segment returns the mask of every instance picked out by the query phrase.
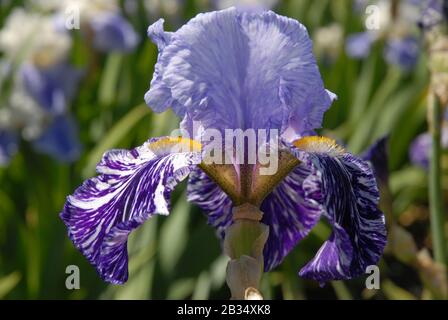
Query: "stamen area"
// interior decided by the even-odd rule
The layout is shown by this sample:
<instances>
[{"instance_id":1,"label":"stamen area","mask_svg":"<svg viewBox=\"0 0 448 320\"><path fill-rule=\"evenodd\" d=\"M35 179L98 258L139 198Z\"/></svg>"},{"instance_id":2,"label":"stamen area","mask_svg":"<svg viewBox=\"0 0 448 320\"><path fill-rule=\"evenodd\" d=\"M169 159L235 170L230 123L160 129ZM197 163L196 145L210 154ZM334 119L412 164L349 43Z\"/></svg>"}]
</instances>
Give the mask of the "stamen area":
<instances>
[{"instance_id":1,"label":"stamen area","mask_svg":"<svg viewBox=\"0 0 448 320\"><path fill-rule=\"evenodd\" d=\"M345 149L337 144L335 140L327 137L319 136L308 136L297 140L292 143L297 148L308 152L317 153L324 153L328 154L332 156L339 156L345 153Z\"/></svg>"},{"instance_id":2,"label":"stamen area","mask_svg":"<svg viewBox=\"0 0 448 320\"><path fill-rule=\"evenodd\" d=\"M180 137L165 137L149 144L148 147L150 150L157 154L169 152L177 153L184 152L201 152L202 148L202 144L199 142L191 139Z\"/></svg>"}]
</instances>

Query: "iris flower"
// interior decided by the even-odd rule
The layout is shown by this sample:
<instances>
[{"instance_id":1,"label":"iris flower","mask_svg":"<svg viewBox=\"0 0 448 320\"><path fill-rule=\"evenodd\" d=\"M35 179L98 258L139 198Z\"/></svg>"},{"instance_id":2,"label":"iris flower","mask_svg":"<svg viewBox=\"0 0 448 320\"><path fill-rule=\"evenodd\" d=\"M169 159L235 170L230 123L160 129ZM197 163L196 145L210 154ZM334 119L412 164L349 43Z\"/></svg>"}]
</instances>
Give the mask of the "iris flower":
<instances>
[{"instance_id":1,"label":"iris flower","mask_svg":"<svg viewBox=\"0 0 448 320\"><path fill-rule=\"evenodd\" d=\"M305 27L297 21L268 11L250 12L230 8L226 10L200 14L176 32L164 32L162 19L149 27L148 33L160 50L150 89L145 96L147 104L158 113L171 108L182 119L181 128L192 135L191 123L195 122L205 129L215 129L222 133L226 129L277 129L282 137L278 172L271 176L259 176L256 165L205 165L201 162L203 145L199 142L180 137L157 137L132 150L113 150L105 153L97 168L99 175L86 181L68 198L61 214L71 240L97 270L103 280L116 284L124 283L128 277L127 239L130 233L155 214L168 215L170 210L170 195L177 184L188 176L188 200L200 206L221 237L232 222L232 207L248 203L259 208L264 213L261 222L269 227L269 236L263 252L265 272L275 268L322 217L332 225L333 232L311 261L300 270L300 276L322 282L337 279L349 279L364 274L366 267L378 262L386 243L384 214L378 209L379 194L375 178L368 163L350 154L329 138L315 136L314 130L321 127L323 115L336 96L325 89L312 50L312 44Z\"/></svg>"}]
</instances>

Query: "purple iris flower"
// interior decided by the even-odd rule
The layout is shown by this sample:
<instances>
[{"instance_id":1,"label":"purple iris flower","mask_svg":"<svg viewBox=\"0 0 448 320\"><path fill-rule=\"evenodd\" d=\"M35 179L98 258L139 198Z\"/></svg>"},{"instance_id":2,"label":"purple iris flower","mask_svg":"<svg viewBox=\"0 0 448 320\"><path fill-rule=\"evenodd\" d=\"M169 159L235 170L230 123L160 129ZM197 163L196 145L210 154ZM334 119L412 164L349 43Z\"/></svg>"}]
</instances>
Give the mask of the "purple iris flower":
<instances>
[{"instance_id":1,"label":"purple iris flower","mask_svg":"<svg viewBox=\"0 0 448 320\"><path fill-rule=\"evenodd\" d=\"M0 130L0 167L8 165L9 162L12 156L17 152L19 140L17 134L14 132L6 130Z\"/></svg>"},{"instance_id":2,"label":"purple iris flower","mask_svg":"<svg viewBox=\"0 0 448 320\"><path fill-rule=\"evenodd\" d=\"M384 50L384 56L386 61L390 64L395 65L399 67L403 70L411 70L416 64L418 60L420 53L420 49L419 38L412 36L407 37L395 39L391 39L387 41L386 46Z\"/></svg>"},{"instance_id":3,"label":"purple iris flower","mask_svg":"<svg viewBox=\"0 0 448 320\"><path fill-rule=\"evenodd\" d=\"M35 100L37 104L51 114L55 115L64 113L67 109L67 104L69 100L73 98L79 81L82 74L80 70L76 69L67 63L63 62L49 67L39 67L29 63L23 64L20 69L20 74L24 87L29 95Z\"/></svg>"},{"instance_id":4,"label":"purple iris flower","mask_svg":"<svg viewBox=\"0 0 448 320\"><path fill-rule=\"evenodd\" d=\"M111 12L113 13L106 13L95 16L90 23L90 25L94 33L93 44L96 49L104 52L117 51L124 52L133 50L138 43L139 39L131 24L119 13Z\"/></svg>"},{"instance_id":5,"label":"purple iris flower","mask_svg":"<svg viewBox=\"0 0 448 320\"><path fill-rule=\"evenodd\" d=\"M202 208L211 224L221 237L232 222L232 208L238 203L252 203L264 212L261 222L269 226L269 237L264 248L264 265L266 272L277 266L323 216L332 226L333 233L310 262L303 267L299 274L303 277L323 282L335 279L349 279L364 274L366 267L378 262L386 243L385 215L378 209L379 191L369 163L348 153L331 139L308 135L321 126L323 115L336 96L325 89L312 50L312 44L305 27L295 20L278 15L273 12L250 12L231 9L201 14L175 32L164 32L162 20L149 27L148 34L159 47L159 55L150 88L145 97L149 106L159 113L171 107L183 119L182 128L192 134L190 125L193 121L204 129L214 129L221 133L228 129L277 129L282 137L282 154L289 155L295 164L274 184L269 178L258 177L254 167L236 164L227 166L227 172L203 170L201 143L184 138L164 137L154 138L132 150L113 150L106 153L96 168L99 175L86 181L68 198L61 215L73 243L96 268L103 279L114 284L124 283L128 277L127 239L130 233L155 214L168 215L170 195L176 185L188 176L188 200ZM261 190L267 194L259 202L252 200ZM222 180L230 181L233 188L226 188ZM262 188L266 179L270 188Z\"/></svg>"}]
</instances>

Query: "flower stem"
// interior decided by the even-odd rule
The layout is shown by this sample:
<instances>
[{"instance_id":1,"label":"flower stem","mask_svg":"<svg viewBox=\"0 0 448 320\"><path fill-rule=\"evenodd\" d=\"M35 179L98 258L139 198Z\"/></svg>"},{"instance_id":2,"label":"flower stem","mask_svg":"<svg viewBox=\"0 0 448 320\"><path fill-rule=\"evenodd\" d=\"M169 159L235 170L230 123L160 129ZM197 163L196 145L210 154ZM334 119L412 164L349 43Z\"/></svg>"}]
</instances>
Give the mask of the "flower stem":
<instances>
[{"instance_id":1,"label":"flower stem","mask_svg":"<svg viewBox=\"0 0 448 320\"><path fill-rule=\"evenodd\" d=\"M447 261L446 240L444 233L444 218L441 177L442 176L441 165L441 110L442 108L438 97L434 96L430 101L429 110L430 115L429 122L432 139L431 157L429 177L429 189L430 211L432 238L435 260L442 265L446 265Z\"/></svg>"},{"instance_id":2,"label":"flower stem","mask_svg":"<svg viewBox=\"0 0 448 320\"><path fill-rule=\"evenodd\" d=\"M228 264L226 280L231 292L231 299L244 300L261 299L263 298L259 290L260 283L263 271L263 249L269 233L269 228L260 222L263 213L253 205L245 204L234 208L233 213L233 224L227 228L224 243L224 251L231 259Z\"/></svg>"}]
</instances>

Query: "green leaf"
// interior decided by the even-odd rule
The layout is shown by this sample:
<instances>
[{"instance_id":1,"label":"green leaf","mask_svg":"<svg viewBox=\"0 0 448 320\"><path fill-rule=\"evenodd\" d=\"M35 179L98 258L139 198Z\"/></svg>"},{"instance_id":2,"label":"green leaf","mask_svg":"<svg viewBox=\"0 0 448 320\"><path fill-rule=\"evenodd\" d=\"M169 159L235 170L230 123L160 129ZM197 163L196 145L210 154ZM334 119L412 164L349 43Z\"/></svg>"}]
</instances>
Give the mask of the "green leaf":
<instances>
[{"instance_id":1,"label":"green leaf","mask_svg":"<svg viewBox=\"0 0 448 320\"><path fill-rule=\"evenodd\" d=\"M83 172L83 177L86 178L91 176L94 174L96 165L100 160L105 151L110 149L115 148L122 139L127 136L134 126L146 116L150 114L150 109L146 105L142 104L134 108L127 114L117 123L115 125L93 150L89 153L87 163Z\"/></svg>"},{"instance_id":2,"label":"green leaf","mask_svg":"<svg viewBox=\"0 0 448 320\"><path fill-rule=\"evenodd\" d=\"M16 271L2 278L0 278L0 300L5 298L18 284L20 281L22 277L20 273Z\"/></svg>"}]
</instances>

